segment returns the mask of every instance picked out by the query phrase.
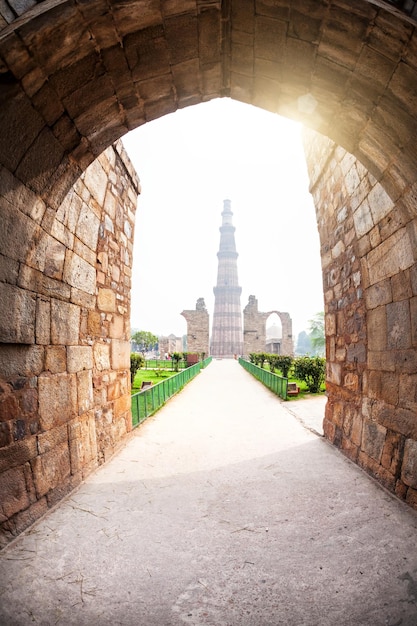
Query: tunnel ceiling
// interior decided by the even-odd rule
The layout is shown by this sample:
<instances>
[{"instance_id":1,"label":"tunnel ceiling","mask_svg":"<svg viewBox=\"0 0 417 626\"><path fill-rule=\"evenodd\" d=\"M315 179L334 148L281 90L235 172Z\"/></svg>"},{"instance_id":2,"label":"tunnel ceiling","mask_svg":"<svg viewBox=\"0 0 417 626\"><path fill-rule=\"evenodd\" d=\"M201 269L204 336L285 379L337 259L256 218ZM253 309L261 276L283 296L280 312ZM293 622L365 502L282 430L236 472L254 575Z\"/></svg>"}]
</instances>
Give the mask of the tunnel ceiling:
<instances>
[{"instance_id":1,"label":"tunnel ceiling","mask_svg":"<svg viewBox=\"0 0 417 626\"><path fill-rule=\"evenodd\" d=\"M86 166L112 142L144 123L181 108L215 98L227 96L297 120L327 136L354 154L394 195L415 183L417 78L417 48L414 24L416 1L313 0L237 1L218 2L189 0L160 2L149 0L66 2L57 1L9 0L1 3L0 40L1 122L0 162L23 182L41 195L64 193Z\"/></svg>"}]
</instances>

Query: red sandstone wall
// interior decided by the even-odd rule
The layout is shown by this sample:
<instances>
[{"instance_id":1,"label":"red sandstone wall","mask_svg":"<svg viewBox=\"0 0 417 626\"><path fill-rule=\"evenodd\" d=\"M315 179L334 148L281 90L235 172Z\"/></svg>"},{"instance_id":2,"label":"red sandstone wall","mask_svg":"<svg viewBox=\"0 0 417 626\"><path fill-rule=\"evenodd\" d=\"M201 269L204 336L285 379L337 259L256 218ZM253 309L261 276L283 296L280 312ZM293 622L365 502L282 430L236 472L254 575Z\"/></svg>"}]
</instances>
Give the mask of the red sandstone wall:
<instances>
[{"instance_id":1,"label":"red sandstone wall","mask_svg":"<svg viewBox=\"0 0 417 626\"><path fill-rule=\"evenodd\" d=\"M417 269L415 255L417 248L417 222L415 210L405 198L399 198L394 202L375 179L353 156L323 137L312 133L306 135L306 153L321 242L325 311L328 403L324 423L325 436L351 459L380 481L385 486L417 509Z\"/></svg>"},{"instance_id":2,"label":"red sandstone wall","mask_svg":"<svg viewBox=\"0 0 417 626\"><path fill-rule=\"evenodd\" d=\"M12 180L12 175L2 168L0 175L0 188L9 190L0 197L2 220L0 243L0 545L5 543L34 521L108 457L131 428L129 360L130 350L130 296L134 219L139 183L121 143L117 142L90 165L56 212Z\"/></svg>"}]
</instances>

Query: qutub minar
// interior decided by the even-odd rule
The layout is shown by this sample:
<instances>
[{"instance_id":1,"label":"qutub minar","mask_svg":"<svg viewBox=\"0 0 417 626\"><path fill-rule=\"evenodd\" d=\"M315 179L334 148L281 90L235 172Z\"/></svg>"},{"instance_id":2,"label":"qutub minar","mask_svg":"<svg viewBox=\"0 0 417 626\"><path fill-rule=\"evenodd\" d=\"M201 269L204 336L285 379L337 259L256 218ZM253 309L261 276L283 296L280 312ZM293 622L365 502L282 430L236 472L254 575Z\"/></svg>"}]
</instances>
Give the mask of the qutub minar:
<instances>
[{"instance_id":1,"label":"qutub minar","mask_svg":"<svg viewBox=\"0 0 417 626\"><path fill-rule=\"evenodd\" d=\"M222 214L222 224L220 228L220 244L218 254L218 265L217 284L213 290L215 297L212 330L210 354L217 357L232 357L243 353L242 317L240 299L242 289L238 283L237 260L238 256L235 243L235 228L232 223L231 200L225 199Z\"/></svg>"}]
</instances>

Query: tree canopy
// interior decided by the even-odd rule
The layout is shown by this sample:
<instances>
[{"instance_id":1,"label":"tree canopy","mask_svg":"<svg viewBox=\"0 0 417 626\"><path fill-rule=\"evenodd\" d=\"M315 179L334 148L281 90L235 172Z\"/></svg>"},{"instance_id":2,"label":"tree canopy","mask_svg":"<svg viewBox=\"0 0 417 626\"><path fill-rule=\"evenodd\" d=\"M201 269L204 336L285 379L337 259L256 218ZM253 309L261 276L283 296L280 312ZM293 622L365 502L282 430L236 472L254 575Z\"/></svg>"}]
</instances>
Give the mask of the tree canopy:
<instances>
[{"instance_id":1,"label":"tree canopy","mask_svg":"<svg viewBox=\"0 0 417 626\"><path fill-rule=\"evenodd\" d=\"M157 347L158 343L158 337L149 331L140 330L132 334L131 338L134 343L138 346L138 350L143 353L147 352L151 349Z\"/></svg>"}]
</instances>

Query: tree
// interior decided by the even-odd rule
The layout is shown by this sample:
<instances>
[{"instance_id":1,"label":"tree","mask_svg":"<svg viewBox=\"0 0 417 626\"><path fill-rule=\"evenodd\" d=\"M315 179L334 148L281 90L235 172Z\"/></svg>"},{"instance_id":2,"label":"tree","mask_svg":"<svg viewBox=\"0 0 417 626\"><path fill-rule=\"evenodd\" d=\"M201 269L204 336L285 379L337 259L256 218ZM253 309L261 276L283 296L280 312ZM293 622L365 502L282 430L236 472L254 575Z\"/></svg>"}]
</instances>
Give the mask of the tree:
<instances>
[{"instance_id":1,"label":"tree","mask_svg":"<svg viewBox=\"0 0 417 626\"><path fill-rule=\"evenodd\" d=\"M131 337L132 341L138 346L139 351L144 354L152 348L156 347L158 343L158 338L152 333L148 331L136 331Z\"/></svg>"},{"instance_id":2,"label":"tree","mask_svg":"<svg viewBox=\"0 0 417 626\"><path fill-rule=\"evenodd\" d=\"M131 353L130 358L130 365L131 383L133 386L133 382L136 374L143 364L145 358L141 355L136 353Z\"/></svg>"},{"instance_id":3,"label":"tree","mask_svg":"<svg viewBox=\"0 0 417 626\"><path fill-rule=\"evenodd\" d=\"M311 354L313 350L312 347L311 340L309 336L306 331L301 331L298 336L297 346L295 352L295 356L299 356Z\"/></svg>"},{"instance_id":4,"label":"tree","mask_svg":"<svg viewBox=\"0 0 417 626\"><path fill-rule=\"evenodd\" d=\"M177 352L174 352L171 356L173 364L174 364L174 371L178 372L179 368L179 361L180 361L182 357L181 353Z\"/></svg>"},{"instance_id":5,"label":"tree","mask_svg":"<svg viewBox=\"0 0 417 626\"><path fill-rule=\"evenodd\" d=\"M314 353L319 356L324 356L325 352L325 337L324 316L324 312L318 312L311 321L309 319L309 335Z\"/></svg>"}]
</instances>

